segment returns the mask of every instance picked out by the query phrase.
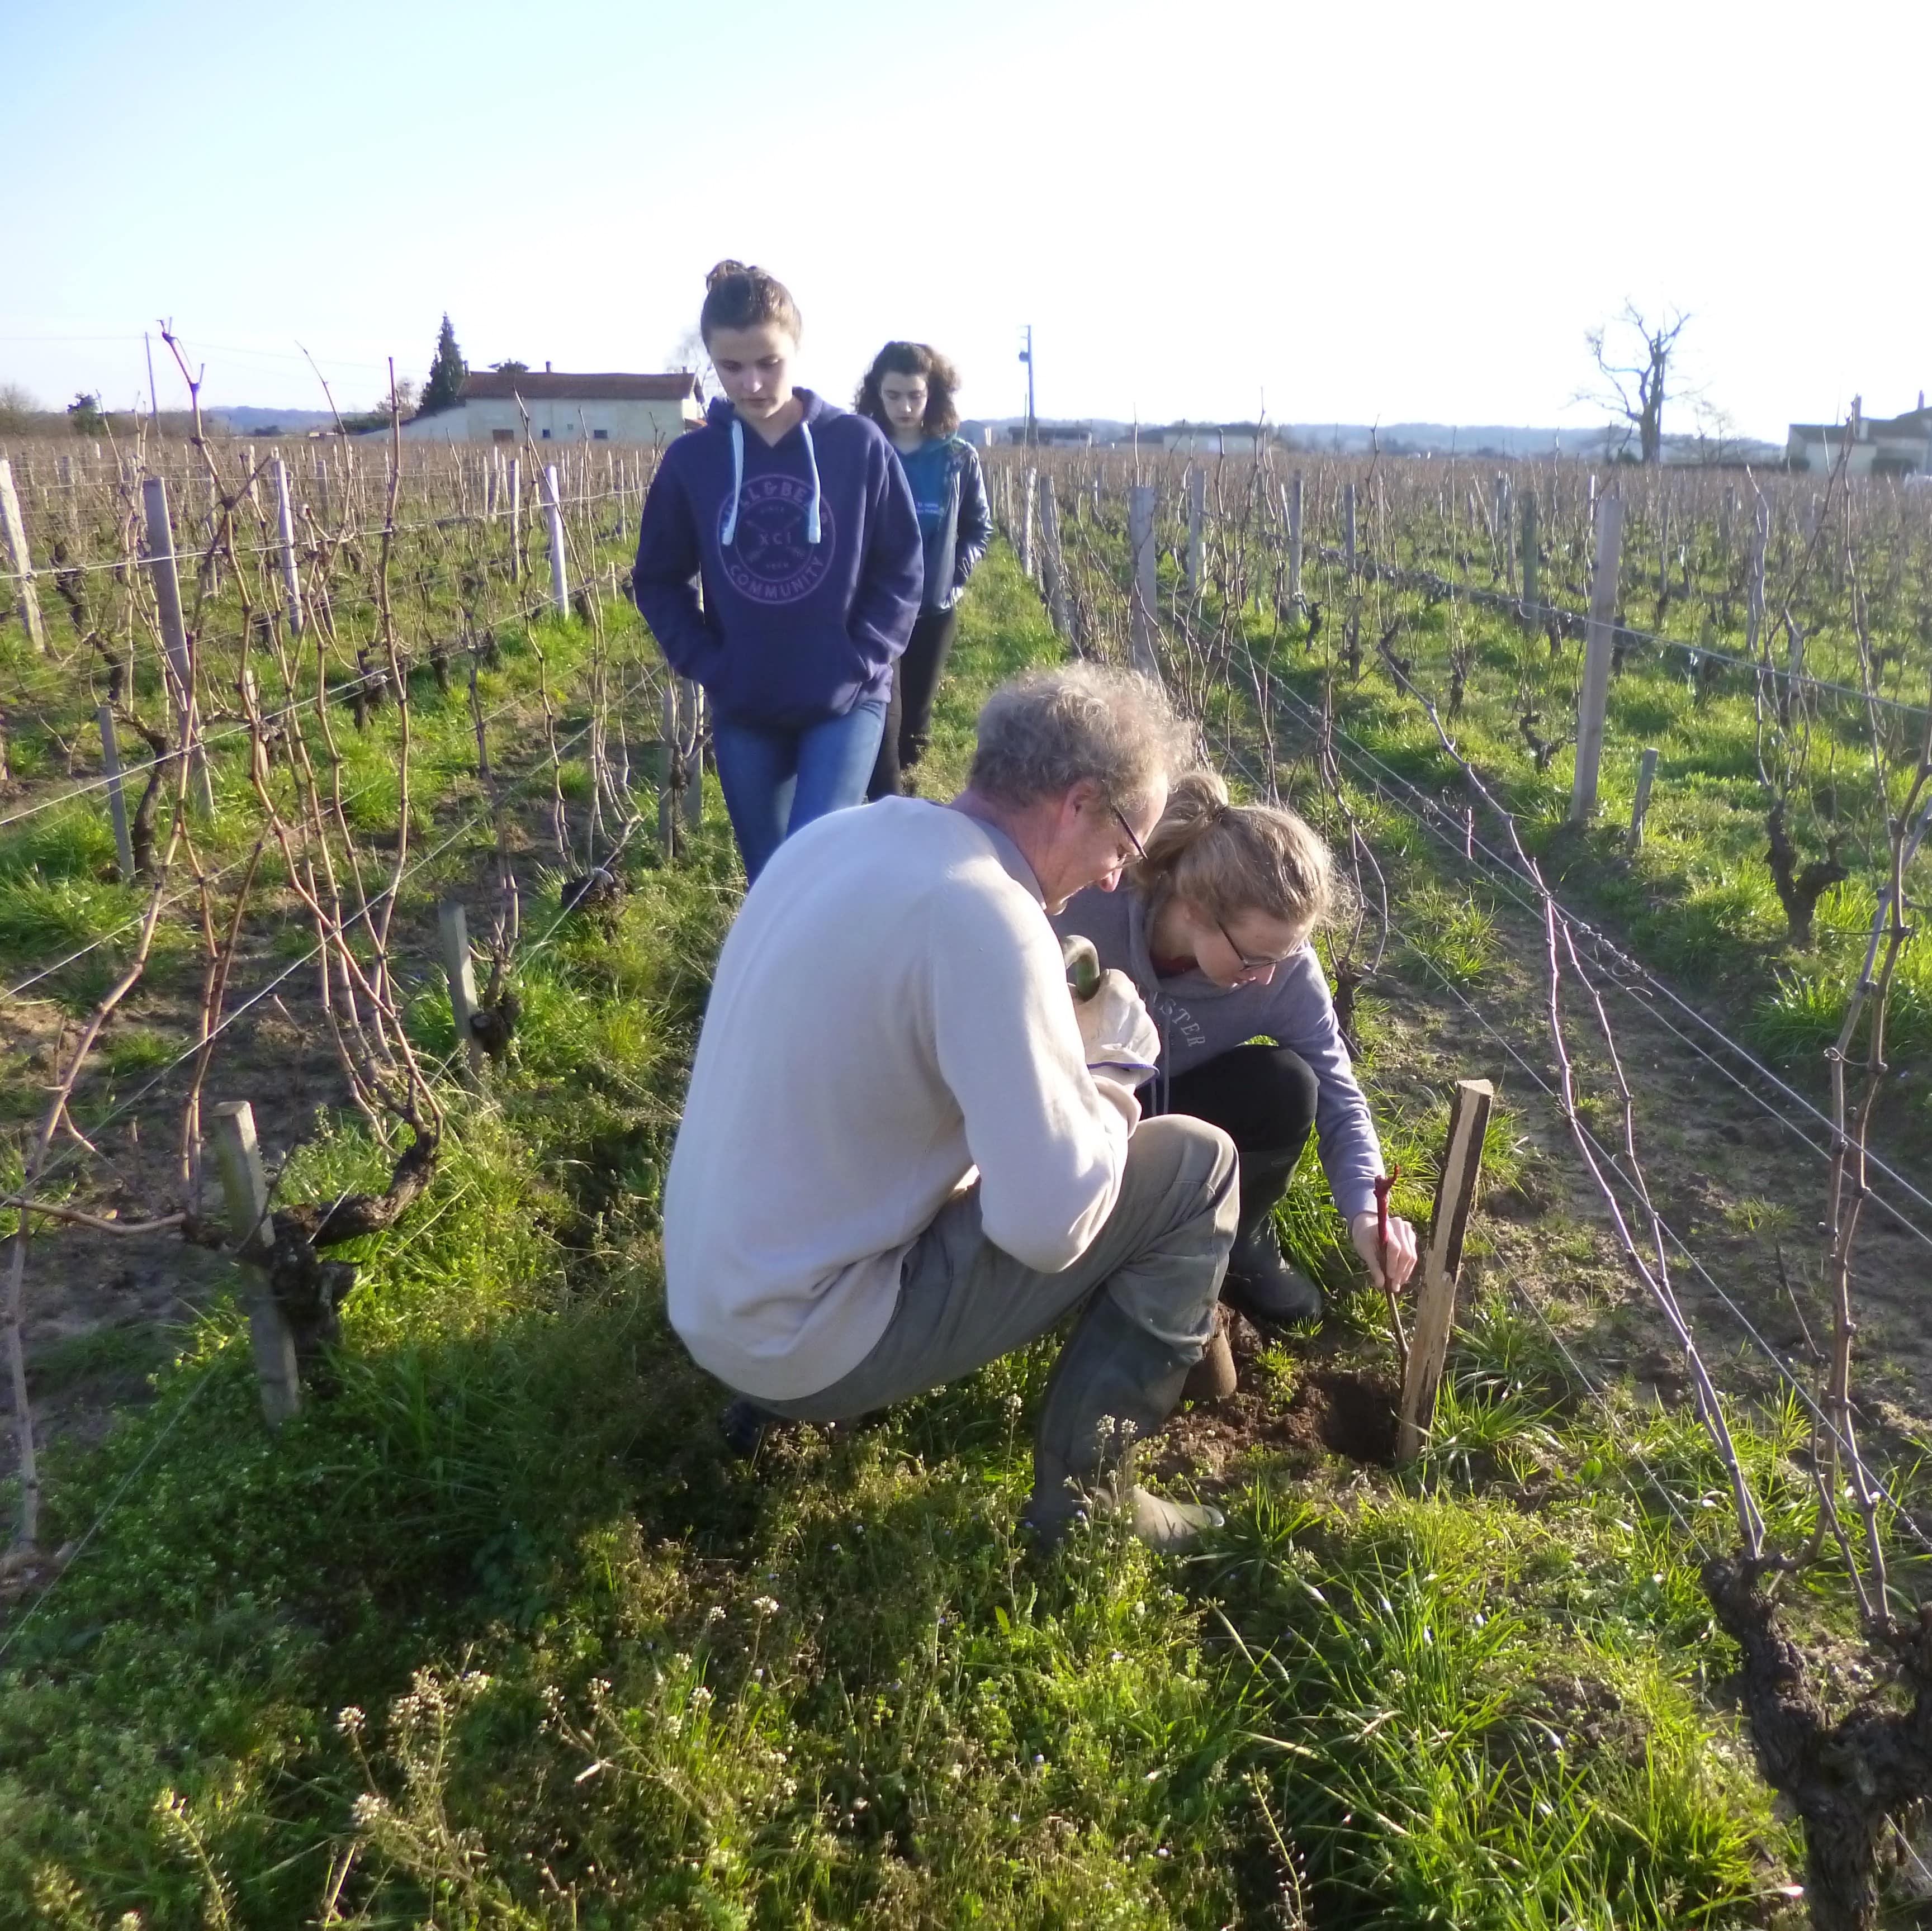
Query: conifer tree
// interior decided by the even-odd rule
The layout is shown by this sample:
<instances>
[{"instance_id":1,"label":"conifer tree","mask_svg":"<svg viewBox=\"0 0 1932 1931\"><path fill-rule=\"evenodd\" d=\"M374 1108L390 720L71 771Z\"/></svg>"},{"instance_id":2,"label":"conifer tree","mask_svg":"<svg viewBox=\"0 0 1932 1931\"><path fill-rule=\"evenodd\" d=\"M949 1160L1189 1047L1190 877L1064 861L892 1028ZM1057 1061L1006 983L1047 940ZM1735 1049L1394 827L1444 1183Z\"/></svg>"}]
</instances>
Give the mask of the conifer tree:
<instances>
[{"instance_id":1,"label":"conifer tree","mask_svg":"<svg viewBox=\"0 0 1932 1931\"><path fill-rule=\"evenodd\" d=\"M448 315L444 314L430 373L422 391L418 414L430 415L454 406L460 399L461 388L468 371L456 340Z\"/></svg>"}]
</instances>

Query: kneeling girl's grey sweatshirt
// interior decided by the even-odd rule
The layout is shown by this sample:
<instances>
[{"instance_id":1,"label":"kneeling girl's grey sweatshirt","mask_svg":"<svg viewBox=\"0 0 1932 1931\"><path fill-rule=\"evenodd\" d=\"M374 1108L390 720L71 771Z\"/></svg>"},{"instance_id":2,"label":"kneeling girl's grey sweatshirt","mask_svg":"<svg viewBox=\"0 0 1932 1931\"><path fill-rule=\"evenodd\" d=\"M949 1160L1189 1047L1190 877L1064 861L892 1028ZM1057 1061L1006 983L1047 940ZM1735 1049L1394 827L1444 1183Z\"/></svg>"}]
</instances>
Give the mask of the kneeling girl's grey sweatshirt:
<instances>
[{"instance_id":1,"label":"kneeling girl's grey sweatshirt","mask_svg":"<svg viewBox=\"0 0 1932 1931\"><path fill-rule=\"evenodd\" d=\"M1335 1017L1330 989L1312 944L1305 944L1277 967L1270 982L1220 988L1197 969L1166 980L1156 974L1148 944L1147 902L1126 885L1112 892L1094 886L1076 895L1052 922L1060 935L1080 933L1094 943L1103 967L1120 969L1135 982L1161 1034L1160 1078L1142 1096L1164 1107L1167 1081L1256 1037L1264 1036L1302 1057L1318 1078L1316 1132L1320 1158L1336 1206L1347 1219L1375 1207L1373 1181L1384 1170L1382 1149Z\"/></svg>"}]
</instances>

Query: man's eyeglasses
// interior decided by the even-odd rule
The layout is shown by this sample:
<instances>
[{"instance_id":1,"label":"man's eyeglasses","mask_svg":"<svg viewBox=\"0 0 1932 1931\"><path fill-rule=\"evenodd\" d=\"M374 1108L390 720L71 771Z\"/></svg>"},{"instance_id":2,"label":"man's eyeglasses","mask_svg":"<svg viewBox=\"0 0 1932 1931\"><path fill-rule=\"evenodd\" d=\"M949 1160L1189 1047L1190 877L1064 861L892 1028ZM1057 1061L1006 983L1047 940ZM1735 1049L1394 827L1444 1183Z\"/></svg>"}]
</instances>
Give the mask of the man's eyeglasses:
<instances>
[{"instance_id":1,"label":"man's eyeglasses","mask_svg":"<svg viewBox=\"0 0 1932 1931\"><path fill-rule=\"evenodd\" d=\"M1243 970L1253 972L1270 971L1285 963L1285 958L1250 958L1233 940L1223 922L1210 912L1208 916ZM1135 853L1142 861L1147 858L1146 848L1128 820L1116 805L1109 807Z\"/></svg>"}]
</instances>

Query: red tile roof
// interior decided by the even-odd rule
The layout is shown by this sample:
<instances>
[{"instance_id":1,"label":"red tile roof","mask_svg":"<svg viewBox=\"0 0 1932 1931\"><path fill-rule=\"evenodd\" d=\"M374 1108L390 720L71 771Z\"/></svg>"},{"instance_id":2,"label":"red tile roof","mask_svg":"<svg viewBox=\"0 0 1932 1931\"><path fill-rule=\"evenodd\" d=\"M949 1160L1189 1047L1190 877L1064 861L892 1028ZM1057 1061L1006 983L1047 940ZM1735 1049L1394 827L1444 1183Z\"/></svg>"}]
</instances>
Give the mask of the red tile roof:
<instances>
[{"instance_id":1,"label":"red tile roof","mask_svg":"<svg viewBox=\"0 0 1932 1931\"><path fill-rule=\"evenodd\" d=\"M518 375L484 370L468 374L460 391L461 398L508 399L518 394L526 401L677 401L697 394L698 376L688 372L641 374L620 373L578 373L528 371Z\"/></svg>"}]
</instances>

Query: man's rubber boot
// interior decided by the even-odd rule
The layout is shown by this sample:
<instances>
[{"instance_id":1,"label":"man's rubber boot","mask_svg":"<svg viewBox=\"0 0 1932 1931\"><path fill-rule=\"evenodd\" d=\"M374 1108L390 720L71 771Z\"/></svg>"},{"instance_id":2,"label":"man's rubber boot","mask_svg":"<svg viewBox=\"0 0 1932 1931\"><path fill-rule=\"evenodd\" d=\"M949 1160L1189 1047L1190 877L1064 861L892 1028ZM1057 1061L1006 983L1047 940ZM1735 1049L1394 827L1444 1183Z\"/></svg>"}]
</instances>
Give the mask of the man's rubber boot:
<instances>
[{"instance_id":1,"label":"man's rubber boot","mask_svg":"<svg viewBox=\"0 0 1932 1931\"><path fill-rule=\"evenodd\" d=\"M1228 1336L1228 1312L1226 1308L1216 1306L1214 1332L1200 1359L1190 1370L1183 1387L1182 1401L1198 1405L1210 1404L1230 1397L1238 1387L1238 1377Z\"/></svg>"},{"instance_id":2,"label":"man's rubber boot","mask_svg":"<svg viewBox=\"0 0 1932 1931\"><path fill-rule=\"evenodd\" d=\"M1221 1513L1208 1506L1172 1502L1137 1486L1132 1477L1140 1445L1156 1434L1177 1406L1192 1363L1187 1356L1132 1322L1103 1288L1093 1296L1056 1363L1035 1438L1035 1486L1023 1516L1046 1546L1055 1543L1084 1509L1126 1512L1137 1537L1157 1551L1173 1552L1192 1546L1202 1529L1222 1526Z\"/></svg>"},{"instance_id":3,"label":"man's rubber boot","mask_svg":"<svg viewBox=\"0 0 1932 1931\"><path fill-rule=\"evenodd\" d=\"M1319 1288L1286 1262L1282 1253L1272 1215L1299 1160L1299 1150L1243 1153L1240 1155L1239 1207L1236 1231L1222 1289L1222 1302L1246 1317L1263 1332L1320 1318L1324 1305Z\"/></svg>"},{"instance_id":4,"label":"man's rubber boot","mask_svg":"<svg viewBox=\"0 0 1932 1931\"><path fill-rule=\"evenodd\" d=\"M735 1459L748 1461L754 1458L769 1433L790 1426L786 1419L767 1411L746 1396L735 1398L720 1416L720 1429L728 1448Z\"/></svg>"}]
</instances>

